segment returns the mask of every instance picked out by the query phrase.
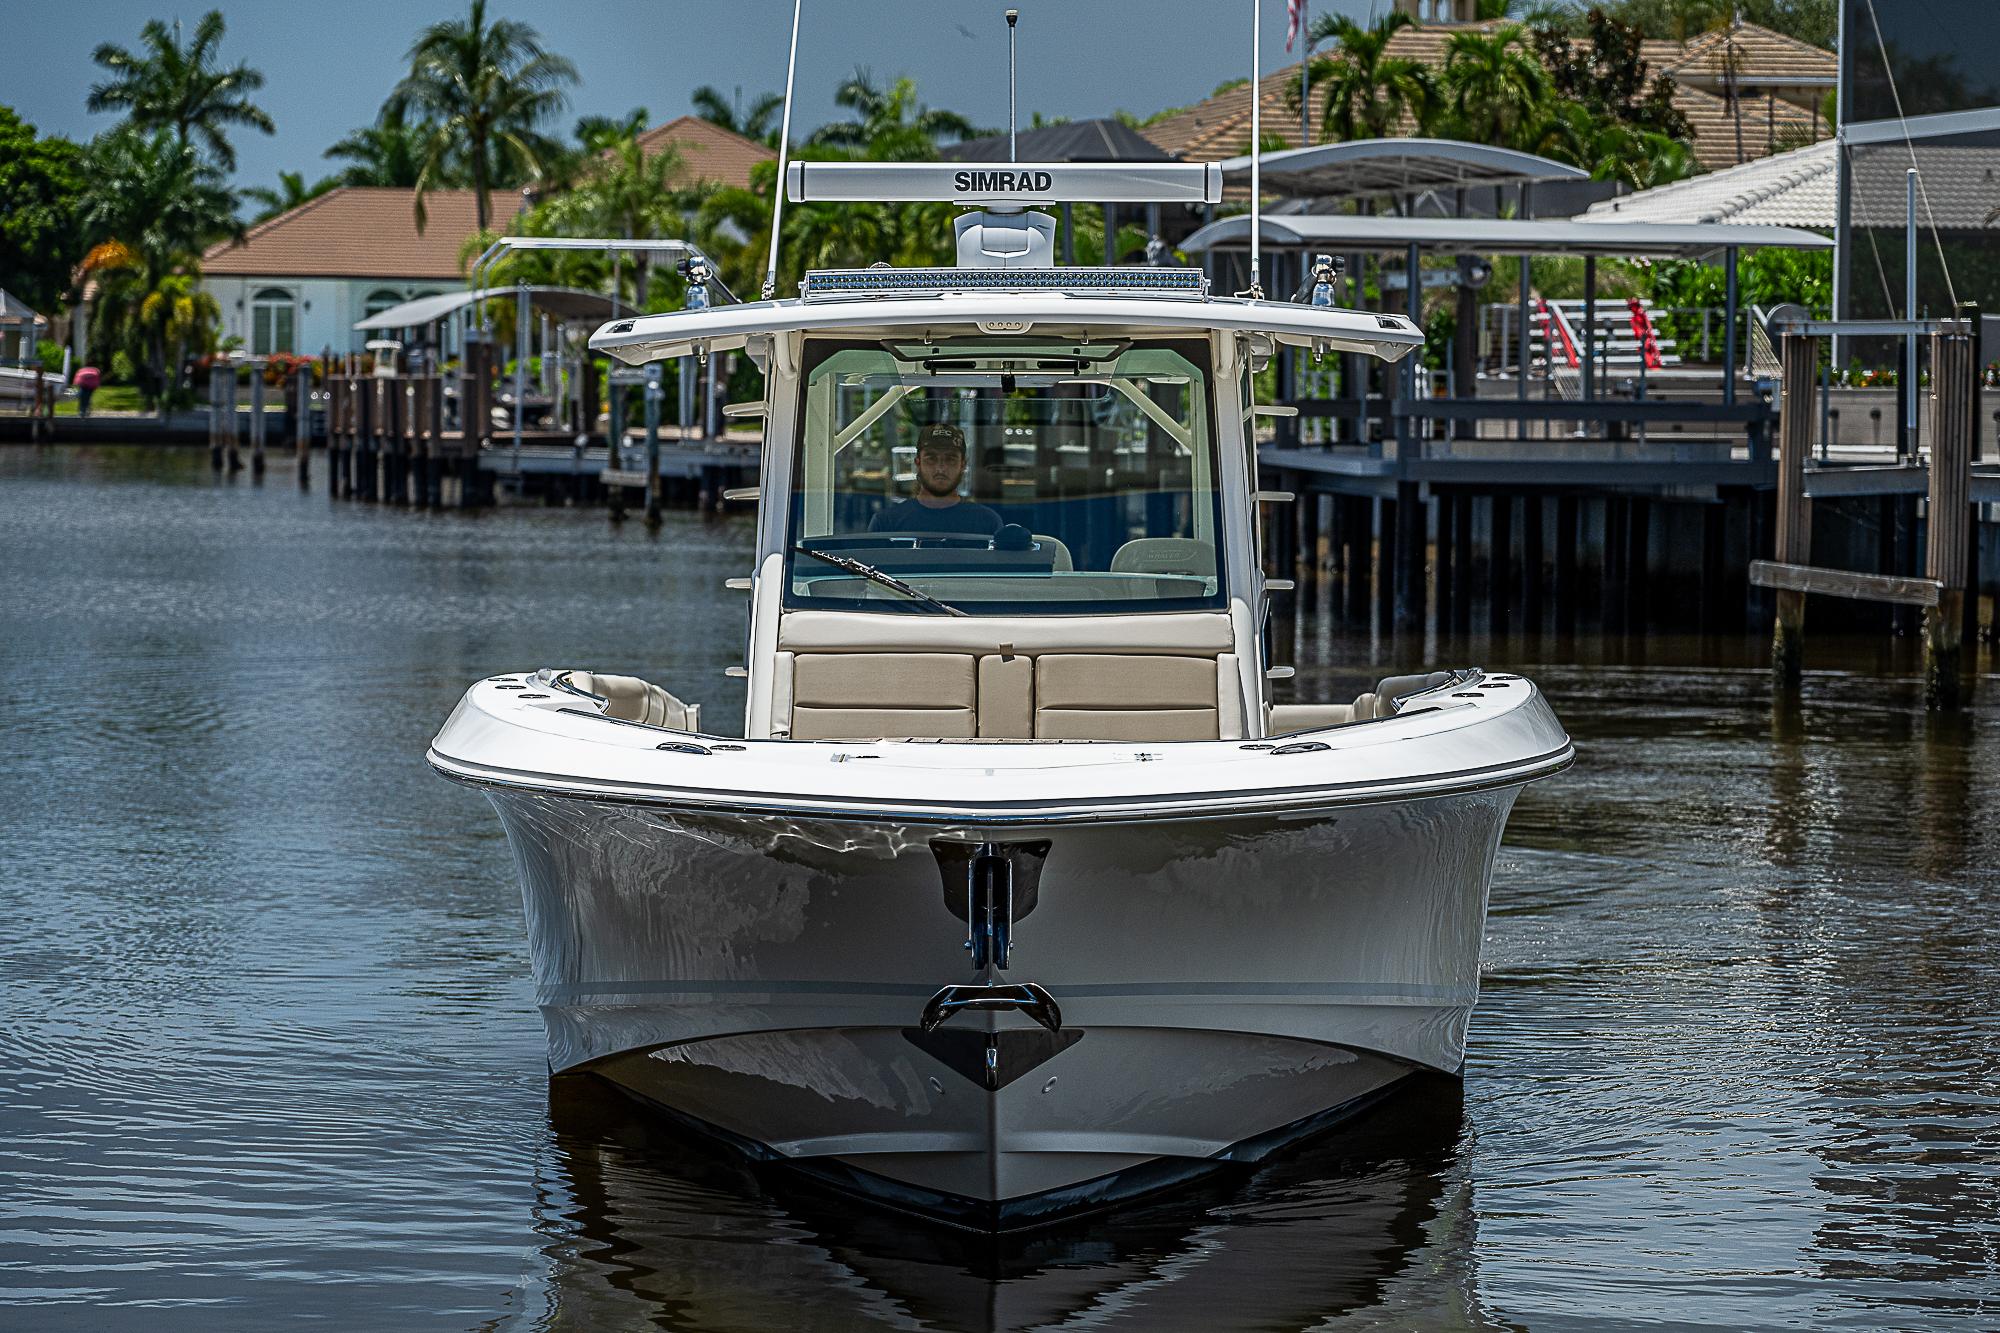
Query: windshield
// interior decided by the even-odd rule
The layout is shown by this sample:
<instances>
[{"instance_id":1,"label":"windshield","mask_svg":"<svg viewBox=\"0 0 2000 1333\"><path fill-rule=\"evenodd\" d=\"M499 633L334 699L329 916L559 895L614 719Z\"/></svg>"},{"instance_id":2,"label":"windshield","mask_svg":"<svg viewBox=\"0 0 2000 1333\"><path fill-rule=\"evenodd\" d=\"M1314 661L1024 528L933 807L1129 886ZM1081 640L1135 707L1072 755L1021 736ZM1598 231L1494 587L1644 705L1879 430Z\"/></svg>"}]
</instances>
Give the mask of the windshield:
<instances>
[{"instance_id":1,"label":"windshield","mask_svg":"<svg viewBox=\"0 0 2000 1333\"><path fill-rule=\"evenodd\" d=\"M800 440L795 462L788 548L787 605L925 614L1186 610L1223 606L1216 471L1205 341L1075 343L989 337L979 340L809 343Z\"/></svg>"}]
</instances>

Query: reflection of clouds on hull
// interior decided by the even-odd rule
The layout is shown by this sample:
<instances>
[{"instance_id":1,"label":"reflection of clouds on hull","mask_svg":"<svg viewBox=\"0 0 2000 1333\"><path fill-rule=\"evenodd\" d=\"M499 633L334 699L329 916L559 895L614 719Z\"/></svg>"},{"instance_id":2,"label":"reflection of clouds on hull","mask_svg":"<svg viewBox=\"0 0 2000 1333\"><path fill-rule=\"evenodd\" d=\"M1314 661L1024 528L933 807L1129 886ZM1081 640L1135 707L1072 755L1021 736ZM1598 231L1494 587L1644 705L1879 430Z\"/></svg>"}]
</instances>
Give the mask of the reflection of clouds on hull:
<instances>
[{"instance_id":1,"label":"reflection of clouds on hull","mask_svg":"<svg viewBox=\"0 0 2000 1333\"><path fill-rule=\"evenodd\" d=\"M705 1330L874 1327L951 1330L1341 1326L1343 1318L1395 1327L1480 1327L1472 1266L1473 1210L1457 1154L1462 1100L1456 1080L1421 1075L1405 1082L1378 1110L1256 1168L1214 1177L1161 1203L1120 1209L1015 1237L976 1236L902 1218L800 1183L788 1172L753 1173L739 1159L684 1137L598 1079L561 1077L551 1084L553 1150L537 1213L546 1268L507 1327L618 1327L642 1324Z\"/></svg>"}]
</instances>

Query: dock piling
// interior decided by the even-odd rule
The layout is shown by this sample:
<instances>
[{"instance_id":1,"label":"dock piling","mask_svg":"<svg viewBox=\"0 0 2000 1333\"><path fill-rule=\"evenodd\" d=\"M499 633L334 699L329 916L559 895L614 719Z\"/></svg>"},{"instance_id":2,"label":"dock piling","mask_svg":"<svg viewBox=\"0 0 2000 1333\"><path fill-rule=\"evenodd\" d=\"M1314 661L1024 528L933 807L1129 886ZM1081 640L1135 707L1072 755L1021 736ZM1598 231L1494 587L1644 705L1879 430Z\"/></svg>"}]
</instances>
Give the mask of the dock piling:
<instances>
[{"instance_id":1,"label":"dock piling","mask_svg":"<svg viewBox=\"0 0 2000 1333\"><path fill-rule=\"evenodd\" d=\"M1964 321L1943 325L1934 336L1932 359L1933 424L1929 475L1926 574L1940 585L1937 604L1923 609L1925 701L1932 710L1958 708L1962 695L1962 651L1967 555L1971 542L1970 470L1977 430L1972 338Z\"/></svg>"},{"instance_id":2,"label":"dock piling","mask_svg":"<svg viewBox=\"0 0 2000 1333\"><path fill-rule=\"evenodd\" d=\"M1805 467L1811 446L1814 373L1818 350L1818 339L1788 332L1781 339L1782 400L1780 405L1775 548L1775 561L1796 566L1810 564L1810 509L1805 493ZM1786 693L1796 692L1801 682L1806 592L1796 589L1777 589L1772 648L1773 686Z\"/></svg>"},{"instance_id":3,"label":"dock piling","mask_svg":"<svg viewBox=\"0 0 2000 1333\"><path fill-rule=\"evenodd\" d=\"M660 463L660 427L664 401L663 368L659 362L647 364L643 399L646 451L645 522L650 526L658 526L662 521ZM686 378L684 365L682 379Z\"/></svg>"},{"instance_id":4,"label":"dock piling","mask_svg":"<svg viewBox=\"0 0 2000 1333\"><path fill-rule=\"evenodd\" d=\"M298 483L303 490L310 487L310 454L312 434L311 412L313 371L310 364L297 366L292 376L289 388L294 403L292 417Z\"/></svg>"},{"instance_id":5,"label":"dock piling","mask_svg":"<svg viewBox=\"0 0 2000 1333\"><path fill-rule=\"evenodd\" d=\"M266 443L267 425L265 417L266 399L266 383L263 365L254 362L250 365L251 391L249 432L251 451L251 470L253 479L261 481L266 469Z\"/></svg>"},{"instance_id":6,"label":"dock piling","mask_svg":"<svg viewBox=\"0 0 2000 1333\"><path fill-rule=\"evenodd\" d=\"M1395 633L1417 633L1423 630L1425 594L1425 517L1419 482L1399 481L1396 487L1394 529L1393 620Z\"/></svg>"}]
</instances>

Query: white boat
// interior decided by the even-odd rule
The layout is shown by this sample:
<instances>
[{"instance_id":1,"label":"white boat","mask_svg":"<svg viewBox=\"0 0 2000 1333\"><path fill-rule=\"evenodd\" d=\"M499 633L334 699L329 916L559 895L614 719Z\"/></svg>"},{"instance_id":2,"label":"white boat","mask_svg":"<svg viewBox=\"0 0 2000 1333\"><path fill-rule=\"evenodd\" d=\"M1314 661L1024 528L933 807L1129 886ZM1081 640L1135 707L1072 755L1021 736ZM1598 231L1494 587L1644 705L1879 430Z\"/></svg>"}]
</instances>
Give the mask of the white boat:
<instances>
[{"instance_id":1,"label":"white boat","mask_svg":"<svg viewBox=\"0 0 2000 1333\"><path fill-rule=\"evenodd\" d=\"M1296 302L1217 296L1194 269L1049 267L1051 221L1019 211L961 218L957 269L813 272L798 296L623 320L600 329L592 345L628 362L745 350L767 376L755 567L748 572L747 705L740 729L713 728L666 687L593 669L528 670L474 684L431 747L434 767L489 794L516 855L553 1073L592 1073L747 1152L913 1211L992 1231L1023 1227L1264 1154L1365 1108L1413 1070L1459 1071L1476 991L1489 881L1504 822L1520 787L1570 764L1572 746L1548 705L1526 678L1471 668L1399 674L1351 701L1274 704L1264 634L1274 587L1260 563L1258 490L1249 386L1278 347L1405 357L1423 338L1405 318L1331 308L1331 277Z\"/></svg>"}]
</instances>

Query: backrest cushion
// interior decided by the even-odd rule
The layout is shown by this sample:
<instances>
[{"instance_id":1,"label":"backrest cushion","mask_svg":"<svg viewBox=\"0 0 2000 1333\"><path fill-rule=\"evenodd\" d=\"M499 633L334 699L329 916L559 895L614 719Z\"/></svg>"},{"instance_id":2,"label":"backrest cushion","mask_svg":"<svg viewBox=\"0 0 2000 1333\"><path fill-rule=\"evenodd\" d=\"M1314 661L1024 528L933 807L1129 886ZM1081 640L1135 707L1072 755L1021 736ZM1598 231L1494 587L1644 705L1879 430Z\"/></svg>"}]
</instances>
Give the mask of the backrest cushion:
<instances>
[{"instance_id":1,"label":"backrest cushion","mask_svg":"<svg viewBox=\"0 0 2000 1333\"><path fill-rule=\"evenodd\" d=\"M975 658L965 653L799 653L793 656L791 736L799 740L897 737L964 738L977 735Z\"/></svg>"},{"instance_id":2,"label":"backrest cushion","mask_svg":"<svg viewBox=\"0 0 2000 1333\"><path fill-rule=\"evenodd\" d=\"M1045 654L1036 660L1034 737L1044 739L1168 740L1219 739L1218 670L1216 659L1151 655L1083 654Z\"/></svg>"}]
</instances>

